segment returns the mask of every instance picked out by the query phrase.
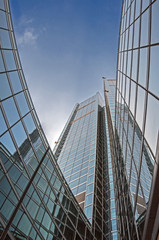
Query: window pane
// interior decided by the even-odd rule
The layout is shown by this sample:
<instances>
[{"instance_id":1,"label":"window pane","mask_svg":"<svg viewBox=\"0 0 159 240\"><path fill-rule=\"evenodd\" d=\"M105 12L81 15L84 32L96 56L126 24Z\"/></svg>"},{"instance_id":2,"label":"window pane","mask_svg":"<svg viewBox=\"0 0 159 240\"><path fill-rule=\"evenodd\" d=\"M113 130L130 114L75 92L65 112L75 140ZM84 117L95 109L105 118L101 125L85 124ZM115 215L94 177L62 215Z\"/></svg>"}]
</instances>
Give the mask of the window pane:
<instances>
[{"instance_id":1,"label":"window pane","mask_svg":"<svg viewBox=\"0 0 159 240\"><path fill-rule=\"evenodd\" d=\"M1 29L0 30L0 36L1 36L0 40L1 38L2 48L6 48L11 49L12 47L11 46L9 34L9 31Z\"/></svg>"},{"instance_id":2,"label":"window pane","mask_svg":"<svg viewBox=\"0 0 159 240\"><path fill-rule=\"evenodd\" d=\"M159 96L159 78L158 80L159 73L159 69L158 65L159 59L159 46L153 46L155 47L151 47L151 53L150 64L150 68L149 85L149 90L157 96Z\"/></svg>"},{"instance_id":3,"label":"window pane","mask_svg":"<svg viewBox=\"0 0 159 240\"><path fill-rule=\"evenodd\" d=\"M24 97L24 93L19 93L21 94L16 95L16 98L20 109L21 113L22 116L26 114L29 110L26 100L25 95Z\"/></svg>"},{"instance_id":4,"label":"window pane","mask_svg":"<svg viewBox=\"0 0 159 240\"><path fill-rule=\"evenodd\" d=\"M13 71L15 72L10 72L8 73L10 78L14 93L15 92L16 93L22 90L22 87L20 81L19 76L17 71Z\"/></svg>"},{"instance_id":5,"label":"window pane","mask_svg":"<svg viewBox=\"0 0 159 240\"><path fill-rule=\"evenodd\" d=\"M7 118L9 122L10 125L14 124L15 122L19 120L19 116L14 102L13 98L9 98L11 99L8 99L3 102L3 107L4 105L5 112L7 116Z\"/></svg>"},{"instance_id":6,"label":"window pane","mask_svg":"<svg viewBox=\"0 0 159 240\"><path fill-rule=\"evenodd\" d=\"M6 74L1 74L0 77L0 98L3 99L11 95L11 91L10 88Z\"/></svg>"},{"instance_id":7,"label":"window pane","mask_svg":"<svg viewBox=\"0 0 159 240\"><path fill-rule=\"evenodd\" d=\"M5 59L7 67L8 70L12 70L16 69L16 67L13 54L12 50L3 50L3 52Z\"/></svg>"}]
</instances>

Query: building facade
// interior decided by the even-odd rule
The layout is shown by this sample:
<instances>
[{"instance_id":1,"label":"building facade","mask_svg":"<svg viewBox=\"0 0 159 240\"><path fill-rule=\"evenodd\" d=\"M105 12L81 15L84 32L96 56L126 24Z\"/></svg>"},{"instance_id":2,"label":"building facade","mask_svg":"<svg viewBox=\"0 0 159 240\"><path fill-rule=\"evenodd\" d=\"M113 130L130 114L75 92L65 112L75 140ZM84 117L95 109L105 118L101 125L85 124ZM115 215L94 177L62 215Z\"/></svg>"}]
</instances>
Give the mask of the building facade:
<instances>
[{"instance_id":1,"label":"building facade","mask_svg":"<svg viewBox=\"0 0 159 240\"><path fill-rule=\"evenodd\" d=\"M84 214L73 195L59 168L50 148L44 134L32 103L21 65L16 45L8 1L0 1L0 174L0 239L35 239L39 240L58 239L97 239L92 235L91 225Z\"/></svg>"},{"instance_id":2,"label":"building facade","mask_svg":"<svg viewBox=\"0 0 159 240\"><path fill-rule=\"evenodd\" d=\"M92 229L99 240L100 239L117 239L117 232L116 213L115 204L114 187L111 162L108 129L104 104L103 100L99 93L81 103L76 105L62 133L54 150L54 154L67 182L85 214L92 225Z\"/></svg>"},{"instance_id":3,"label":"building facade","mask_svg":"<svg viewBox=\"0 0 159 240\"><path fill-rule=\"evenodd\" d=\"M158 148L157 143L159 126L158 122L159 118L159 83L158 79L159 43L159 33L157 23L159 20L159 1L136 0L132 1L124 0L122 8L121 22L119 40L119 48L117 70L115 129L115 140L118 139L116 142L116 176L118 176L118 205L120 220L120 229L121 235L127 239L156 239L159 223L157 219L158 199L158 194L159 190L156 186L158 181Z\"/></svg>"}]
</instances>

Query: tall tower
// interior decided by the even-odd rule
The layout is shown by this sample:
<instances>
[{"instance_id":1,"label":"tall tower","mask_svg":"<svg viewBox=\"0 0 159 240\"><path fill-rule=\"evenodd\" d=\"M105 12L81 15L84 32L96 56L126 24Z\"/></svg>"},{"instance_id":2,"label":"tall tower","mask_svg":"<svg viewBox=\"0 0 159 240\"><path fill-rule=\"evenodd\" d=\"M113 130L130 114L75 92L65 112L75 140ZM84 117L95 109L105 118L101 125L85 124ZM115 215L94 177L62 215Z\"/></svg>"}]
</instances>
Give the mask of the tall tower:
<instances>
[{"instance_id":1,"label":"tall tower","mask_svg":"<svg viewBox=\"0 0 159 240\"><path fill-rule=\"evenodd\" d=\"M92 225L92 228L95 234L98 239L117 239L117 228L116 215L115 200L113 176L112 163L110 149L110 143L108 129L107 115L103 100L99 93L81 103L76 105L63 131L54 150L57 161L63 173L65 178L82 209ZM112 97L115 103L115 94Z\"/></svg>"}]
</instances>

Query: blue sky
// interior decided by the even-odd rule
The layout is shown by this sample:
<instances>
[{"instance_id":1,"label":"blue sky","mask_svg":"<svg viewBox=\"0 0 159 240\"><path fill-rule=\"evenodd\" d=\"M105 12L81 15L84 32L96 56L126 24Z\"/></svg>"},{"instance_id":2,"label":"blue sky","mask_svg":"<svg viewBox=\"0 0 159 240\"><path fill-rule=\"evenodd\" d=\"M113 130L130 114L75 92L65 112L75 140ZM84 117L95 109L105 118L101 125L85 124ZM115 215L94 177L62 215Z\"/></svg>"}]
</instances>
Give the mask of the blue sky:
<instances>
[{"instance_id":1,"label":"blue sky","mask_svg":"<svg viewBox=\"0 0 159 240\"><path fill-rule=\"evenodd\" d=\"M22 64L24 72L34 104L47 137L52 148L69 116L75 103L80 102L95 94L98 90L103 95L103 87L102 76L115 79L116 75L117 51L121 9L122 1L120 0L33 0L10 0L13 23Z\"/></svg>"}]
</instances>

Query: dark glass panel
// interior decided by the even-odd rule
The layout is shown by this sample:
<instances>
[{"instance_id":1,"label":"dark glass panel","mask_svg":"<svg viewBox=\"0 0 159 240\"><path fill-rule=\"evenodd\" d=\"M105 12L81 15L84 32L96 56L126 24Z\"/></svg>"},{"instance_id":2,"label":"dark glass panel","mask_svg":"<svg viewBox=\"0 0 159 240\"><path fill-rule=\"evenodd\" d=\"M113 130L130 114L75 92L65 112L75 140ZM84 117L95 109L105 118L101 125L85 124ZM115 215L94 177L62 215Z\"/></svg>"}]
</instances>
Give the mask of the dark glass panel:
<instances>
[{"instance_id":1,"label":"dark glass panel","mask_svg":"<svg viewBox=\"0 0 159 240\"><path fill-rule=\"evenodd\" d=\"M23 215L17 227L18 227L19 230L23 232L27 237L29 233L32 226L31 222L30 221L26 215L27 214L23 214Z\"/></svg>"}]
</instances>

